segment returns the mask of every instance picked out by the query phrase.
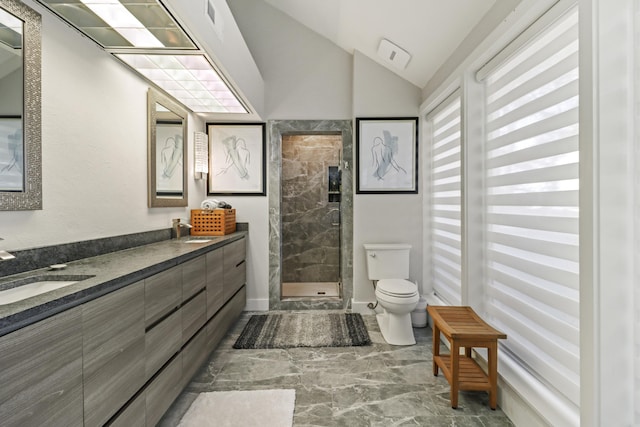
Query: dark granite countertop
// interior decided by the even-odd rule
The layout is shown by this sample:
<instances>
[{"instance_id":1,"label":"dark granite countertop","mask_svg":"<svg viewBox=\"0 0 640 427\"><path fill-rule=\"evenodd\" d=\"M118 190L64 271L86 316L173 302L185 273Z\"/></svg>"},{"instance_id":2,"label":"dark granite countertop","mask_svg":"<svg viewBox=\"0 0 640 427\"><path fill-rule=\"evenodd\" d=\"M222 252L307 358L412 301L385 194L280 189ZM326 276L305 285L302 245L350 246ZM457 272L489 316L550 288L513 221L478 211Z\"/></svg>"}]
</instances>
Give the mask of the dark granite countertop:
<instances>
[{"instance_id":1,"label":"dark granite countertop","mask_svg":"<svg viewBox=\"0 0 640 427\"><path fill-rule=\"evenodd\" d=\"M230 242L246 236L247 232L241 231L229 235L210 237L208 242L186 243L191 237L162 241L67 263L67 268L54 271L48 268L34 270L0 278L0 290L10 287L12 282L34 276L69 276L84 275L92 277L53 291L8 304L0 304L0 337L11 332L141 280L213 250Z\"/></svg>"}]
</instances>

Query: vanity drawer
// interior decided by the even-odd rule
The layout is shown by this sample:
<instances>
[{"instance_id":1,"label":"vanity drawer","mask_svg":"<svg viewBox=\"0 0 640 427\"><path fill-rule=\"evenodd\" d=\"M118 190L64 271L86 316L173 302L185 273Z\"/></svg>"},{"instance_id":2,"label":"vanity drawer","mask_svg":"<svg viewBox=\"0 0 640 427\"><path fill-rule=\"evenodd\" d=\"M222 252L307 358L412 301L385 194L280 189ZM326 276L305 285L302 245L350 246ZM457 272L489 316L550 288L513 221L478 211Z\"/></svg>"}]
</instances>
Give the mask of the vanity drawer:
<instances>
[{"instance_id":1,"label":"vanity drawer","mask_svg":"<svg viewBox=\"0 0 640 427\"><path fill-rule=\"evenodd\" d=\"M223 299L224 263L224 256L223 247L206 254L207 276L207 319L211 318L222 306L224 302Z\"/></svg>"},{"instance_id":2,"label":"vanity drawer","mask_svg":"<svg viewBox=\"0 0 640 427\"><path fill-rule=\"evenodd\" d=\"M182 343L182 315L181 310L177 310L146 333L145 340L145 353L146 357L145 372L145 379L147 380L153 376L170 358L180 350Z\"/></svg>"},{"instance_id":3,"label":"vanity drawer","mask_svg":"<svg viewBox=\"0 0 640 427\"><path fill-rule=\"evenodd\" d=\"M203 291L182 307L182 341L183 345L205 324L207 319L206 314L206 292Z\"/></svg>"},{"instance_id":4,"label":"vanity drawer","mask_svg":"<svg viewBox=\"0 0 640 427\"><path fill-rule=\"evenodd\" d=\"M110 427L122 427L145 426L146 422L146 391L142 391L112 422L107 425Z\"/></svg>"},{"instance_id":5,"label":"vanity drawer","mask_svg":"<svg viewBox=\"0 0 640 427\"><path fill-rule=\"evenodd\" d=\"M81 426L83 422L82 383L82 342L81 309L77 307L0 337L0 424L5 427L40 426L50 425L69 426Z\"/></svg>"},{"instance_id":6,"label":"vanity drawer","mask_svg":"<svg viewBox=\"0 0 640 427\"><path fill-rule=\"evenodd\" d=\"M207 335L207 329L203 328L183 349L182 354L183 373L182 374L181 389L187 386L191 379L207 359L213 349L207 346L208 342Z\"/></svg>"},{"instance_id":7,"label":"vanity drawer","mask_svg":"<svg viewBox=\"0 0 640 427\"><path fill-rule=\"evenodd\" d=\"M146 426L155 426L180 393L180 389L182 370L182 359L179 355L170 362L146 389Z\"/></svg>"},{"instance_id":8,"label":"vanity drawer","mask_svg":"<svg viewBox=\"0 0 640 427\"><path fill-rule=\"evenodd\" d=\"M82 305L84 401L84 417L86 426L102 425L108 420L143 386L145 379L143 374L145 350L144 309L144 285L142 281L134 284Z\"/></svg>"},{"instance_id":9,"label":"vanity drawer","mask_svg":"<svg viewBox=\"0 0 640 427\"><path fill-rule=\"evenodd\" d=\"M241 314L246 304L246 287L243 287L216 315L207 325L207 348L211 351L216 348L227 332Z\"/></svg>"},{"instance_id":10,"label":"vanity drawer","mask_svg":"<svg viewBox=\"0 0 640 427\"><path fill-rule=\"evenodd\" d=\"M246 248L245 239L240 239L242 240L235 241L224 247L224 282L223 286L224 290L224 301L226 301L233 296L236 291L246 283L246 264L245 260L246 254Z\"/></svg>"},{"instance_id":11,"label":"vanity drawer","mask_svg":"<svg viewBox=\"0 0 640 427\"><path fill-rule=\"evenodd\" d=\"M182 301L185 301L202 289L206 287L206 258L204 255L186 262L182 266Z\"/></svg>"},{"instance_id":12,"label":"vanity drawer","mask_svg":"<svg viewBox=\"0 0 640 427\"><path fill-rule=\"evenodd\" d=\"M145 279L145 327L148 328L179 306L182 300L182 271L181 266L177 266L165 271Z\"/></svg>"}]
</instances>

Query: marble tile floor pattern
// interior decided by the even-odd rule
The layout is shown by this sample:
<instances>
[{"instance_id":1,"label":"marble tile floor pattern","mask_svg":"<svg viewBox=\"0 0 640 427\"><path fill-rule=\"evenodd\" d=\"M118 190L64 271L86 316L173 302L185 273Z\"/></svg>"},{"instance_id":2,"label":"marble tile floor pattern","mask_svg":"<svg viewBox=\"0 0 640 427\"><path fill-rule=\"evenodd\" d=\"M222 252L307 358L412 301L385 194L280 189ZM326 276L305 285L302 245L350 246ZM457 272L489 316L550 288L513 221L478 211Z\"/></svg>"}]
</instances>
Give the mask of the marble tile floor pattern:
<instances>
[{"instance_id":1,"label":"marble tile floor pattern","mask_svg":"<svg viewBox=\"0 0 640 427\"><path fill-rule=\"evenodd\" d=\"M405 426L432 426L491 427L514 426L500 408L493 412L488 406L488 394L483 392L460 392L459 406L455 410L450 407L448 383L441 373L437 378L432 375L432 340L430 328L414 328L417 345L402 347L389 345L383 340L374 315L363 315L372 341L372 346L336 348L306 348L255 350L234 350L232 346L252 313L245 312L223 340L203 368L199 371L160 422L160 427L175 427L199 392L214 391L273 389L296 389L296 398L293 425L297 427L317 426L374 427Z\"/></svg>"}]
</instances>

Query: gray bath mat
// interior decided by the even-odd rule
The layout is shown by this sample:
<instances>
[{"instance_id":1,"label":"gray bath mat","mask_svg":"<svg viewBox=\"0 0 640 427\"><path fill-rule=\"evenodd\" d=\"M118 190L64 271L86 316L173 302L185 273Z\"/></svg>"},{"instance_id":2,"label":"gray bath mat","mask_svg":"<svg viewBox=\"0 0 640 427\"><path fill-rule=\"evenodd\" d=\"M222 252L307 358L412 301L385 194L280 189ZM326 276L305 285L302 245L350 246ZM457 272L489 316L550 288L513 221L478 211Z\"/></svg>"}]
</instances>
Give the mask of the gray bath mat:
<instances>
[{"instance_id":1,"label":"gray bath mat","mask_svg":"<svg viewBox=\"0 0 640 427\"><path fill-rule=\"evenodd\" d=\"M274 314L252 315L233 347L237 349L265 349L303 347L341 347L370 345L371 341L361 315L357 313L272 313Z\"/></svg>"}]
</instances>

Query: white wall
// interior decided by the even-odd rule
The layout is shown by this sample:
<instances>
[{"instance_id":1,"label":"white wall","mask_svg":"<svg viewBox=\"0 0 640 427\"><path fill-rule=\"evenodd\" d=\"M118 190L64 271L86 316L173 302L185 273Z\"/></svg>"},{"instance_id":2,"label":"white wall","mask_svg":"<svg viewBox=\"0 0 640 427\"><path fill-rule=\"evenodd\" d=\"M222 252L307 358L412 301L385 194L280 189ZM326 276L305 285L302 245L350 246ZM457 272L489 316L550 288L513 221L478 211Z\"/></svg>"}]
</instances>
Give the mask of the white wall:
<instances>
[{"instance_id":1,"label":"white wall","mask_svg":"<svg viewBox=\"0 0 640 427\"><path fill-rule=\"evenodd\" d=\"M177 217L188 218L188 208L147 208L147 115L146 98L149 85L108 54L33 1L24 2L42 15L42 148L43 210L33 211L0 212L0 235L3 249L15 250L165 228L169 228L171 218ZM191 206L198 205L204 194L202 185L190 180L189 191ZM193 130L204 130L202 120L192 115L189 119L189 158L192 158Z\"/></svg>"},{"instance_id":2,"label":"white wall","mask_svg":"<svg viewBox=\"0 0 640 427\"><path fill-rule=\"evenodd\" d=\"M181 23L186 27L201 49L205 50L212 59L239 92L242 98L248 102L255 113L254 120L264 115L264 82L239 30L228 6L226 0L165 0L164 3ZM208 3L212 3L215 12L215 26L205 12Z\"/></svg>"},{"instance_id":3,"label":"white wall","mask_svg":"<svg viewBox=\"0 0 640 427\"><path fill-rule=\"evenodd\" d=\"M248 0L233 0L230 7L264 78L266 91L265 104L266 119L296 119L349 119L374 116L385 117L417 116L420 102L421 89L404 80L360 53L349 54L336 45L293 20L285 14L262 1ZM421 194L415 195L354 195L354 310L367 311L366 303L375 300L371 284L366 277L365 260L362 246L363 242L407 242L413 244L411 276L417 281L422 277ZM265 249L264 278L268 277L268 228L260 232L260 247ZM260 199L247 202L256 210L268 215L268 207ZM268 296L267 281L259 294Z\"/></svg>"},{"instance_id":4,"label":"white wall","mask_svg":"<svg viewBox=\"0 0 640 427\"><path fill-rule=\"evenodd\" d=\"M233 0L229 5L264 80L265 91L263 120L278 119L288 120L295 119L351 119L351 74L352 60L351 56L330 42L297 23L281 12L262 1L248 0ZM269 291L269 201L268 197L237 197L225 199L238 208L238 219L249 221L251 233L249 261L253 270L255 286L248 289L247 310L262 310L268 307Z\"/></svg>"},{"instance_id":5,"label":"white wall","mask_svg":"<svg viewBox=\"0 0 640 427\"><path fill-rule=\"evenodd\" d=\"M343 120L352 118L352 56L328 40L298 23L282 12L261 0L233 0L229 5L265 81L265 119L279 119L284 120L301 119L305 120L326 119Z\"/></svg>"},{"instance_id":6,"label":"white wall","mask_svg":"<svg viewBox=\"0 0 640 427\"><path fill-rule=\"evenodd\" d=\"M375 300L373 285L367 278L365 253L363 247L363 243L408 243L412 245L410 264L410 278L420 284L422 276L422 190L419 185L419 194L377 195L354 194L354 287L353 310L365 313L370 312L366 307L367 303ZM404 80L356 50L354 57L354 117L414 117L418 115L421 92L419 88ZM419 170L419 174L425 173Z\"/></svg>"},{"instance_id":7,"label":"white wall","mask_svg":"<svg viewBox=\"0 0 640 427\"><path fill-rule=\"evenodd\" d=\"M0 249L17 250L160 229L170 227L172 217L189 218L191 209L199 207L206 194L205 182L193 180L193 131L205 131L204 119L192 114L188 117L188 176L189 206L182 208L147 208L147 92L149 84L101 49L33 1L26 0L26 4L42 14L42 135L43 211L0 212L0 237L6 239L0 243ZM268 231L265 197L253 200L248 207L245 199L227 200L237 208L238 221L250 223L248 252L247 291L250 298L258 298L266 292L266 288L256 288L256 284L267 284L266 263L263 248L254 243L263 240Z\"/></svg>"}]
</instances>

